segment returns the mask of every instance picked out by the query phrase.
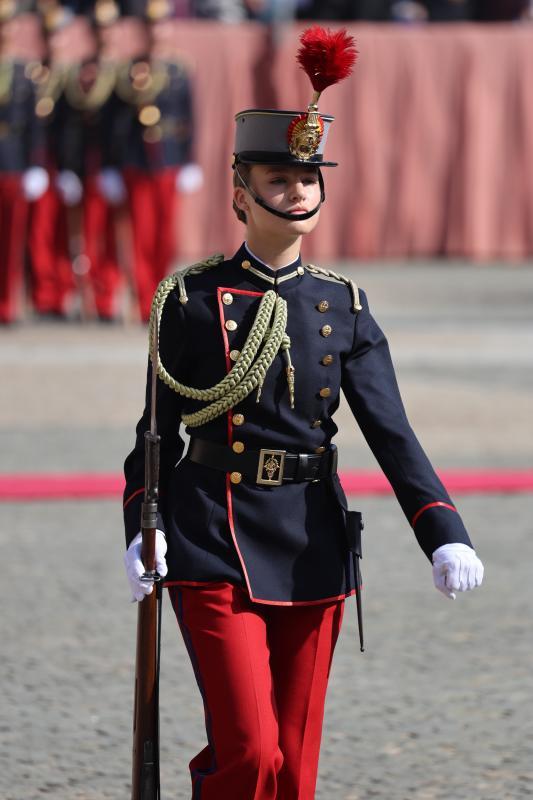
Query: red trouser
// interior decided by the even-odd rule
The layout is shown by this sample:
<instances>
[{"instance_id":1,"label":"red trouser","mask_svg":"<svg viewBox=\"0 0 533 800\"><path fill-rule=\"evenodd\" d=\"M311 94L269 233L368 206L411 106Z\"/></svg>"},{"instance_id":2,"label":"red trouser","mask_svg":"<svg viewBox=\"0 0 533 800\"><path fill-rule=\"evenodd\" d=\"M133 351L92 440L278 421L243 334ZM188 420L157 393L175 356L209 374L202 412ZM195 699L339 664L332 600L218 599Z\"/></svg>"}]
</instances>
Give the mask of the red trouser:
<instances>
[{"instance_id":1,"label":"red trouser","mask_svg":"<svg viewBox=\"0 0 533 800\"><path fill-rule=\"evenodd\" d=\"M213 583L198 587L170 587L169 592L204 702L208 745L190 763L194 800L314 800L325 697L333 652L341 626L344 602L284 607L252 603L243 588L224 583Z\"/></svg>"},{"instance_id":2,"label":"red trouser","mask_svg":"<svg viewBox=\"0 0 533 800\"><path fill-rule=\"evenodd\" d=\"M17 318L19 310L20 292L24 267L24 252L25 230L27 215L27 204L21 189L21 180L19 174L1 174L0 179L0 323L8 323L13 321Z\"/></svg>"},{"instance_id":3,"label":"red trouser","mask_svg":"<svg viewBox=\"0 0 533 800\"><path fill-rule=\"evenodd\" d=\"M96 177L88 177L84 183L83 216L84 252L88 258L90 266L88 276L92 290L95 308L99 316L112 319L116 313L115 294L121 280L121 273L117 258L114 217L113 210L101 194L98 188Z\"/></svg>"},{"instance_id":4,"label":"red trouser","mask_svg":"<svg viewBox=\"0 0 533 800\"><path fill-rule=\"evenodd\" d=\"M69 245L69 212L53 185L35 204L32 213L29 241L33 276L33 302L36 311L64 313L67 300L75 288ZM97 314L110 318L115 315L115 294L121 278L116 252L113 212L97 188L96 178L90 176L84 183L82 214L83 222L83 241L77 243L89 260L89 269L87 277Z\"/></svg>"},{"instance_id":5,"label":"red trouser","mask_svg":"<svg viewBox=\"0 0 533 800\"><path fill-rule=\"evenodd\" d=\"M31 219L29 235L29 243L32 278L32 299L35 310L41 313L53 312L63 314L68 300L74 290L75 285L69 253L67 214L64 206L56 189L52 184L42 197L34 203L31 212Z\"/></svg>"},{"instance_id":6,"label":"red trouser","mask_svg":"<svg viewBox=\"0 0 533 800\"><path fill-rule=\"evenodd\" d=\"M175 219L177 199L175 184L177 169L173 167L154 172L150 172L129 168L123 172L128 192L132 229L134 257L134 273L141 317L145 322L149 317L152 298L157 285L167 274L175 256Z\"/></svg>"}]
</instances>

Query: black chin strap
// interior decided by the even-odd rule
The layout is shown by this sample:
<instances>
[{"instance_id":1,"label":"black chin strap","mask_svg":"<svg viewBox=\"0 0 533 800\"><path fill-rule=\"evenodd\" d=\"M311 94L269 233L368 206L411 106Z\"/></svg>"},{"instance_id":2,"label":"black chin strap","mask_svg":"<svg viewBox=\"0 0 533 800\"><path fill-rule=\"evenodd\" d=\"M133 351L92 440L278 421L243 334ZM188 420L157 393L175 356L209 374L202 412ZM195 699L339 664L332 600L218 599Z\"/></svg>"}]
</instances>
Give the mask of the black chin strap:
<instances>
[{"instance_id":1,"label":"black chin strap","mask_svg":"<svg viewBox=\"0 0 533 800\"><path fill-rule=\"evenodd\" d=\"M283 219L292 220L296 219L301 220L305 220L310 218L318 212L321 206L325 201L325 189L321 171L318 168L318 174L321 197L319 202L315 208L308 212L301 214L293 214L280 211L268 205L245 180L241 174L236 164L234 168L241 183L251 196L255 202L267 211Z\"/></svg>"}]
</instances>

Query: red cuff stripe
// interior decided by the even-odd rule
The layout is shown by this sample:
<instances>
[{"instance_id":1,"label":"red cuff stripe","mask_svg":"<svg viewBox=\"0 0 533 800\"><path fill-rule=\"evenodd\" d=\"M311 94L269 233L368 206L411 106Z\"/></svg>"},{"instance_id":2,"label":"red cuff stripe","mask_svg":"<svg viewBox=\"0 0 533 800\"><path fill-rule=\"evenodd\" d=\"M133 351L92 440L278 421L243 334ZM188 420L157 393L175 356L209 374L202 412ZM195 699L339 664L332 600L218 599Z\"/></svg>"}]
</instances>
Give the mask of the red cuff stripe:
<instances>
[{"instance_id":1,"label":"red cuff stripe","mask_svg":"<svg viewBox=\"0 0 533 800\"><path fill-rule=\"evenodd\" d=\"M127 505L131 502L131 500L141 493L144 493L145 489L142 487L131 494L124 503L123 508L124 509L125 509Z\"/></svg>"},{"instance_id":2,"label":"red cuff stripe","mask_svg":"<svg viewBox=\"0 0 533 800\"><path fill-rule=\"evenodd\" d=\"M414 516L411 522L413 529L415 525L420 516L427 510L434 507L443 507L453 511L457 513L457 509L452 505L448 503L441 501L436 501L426 505L419 510Z\"/></svg>"}]
</instances>

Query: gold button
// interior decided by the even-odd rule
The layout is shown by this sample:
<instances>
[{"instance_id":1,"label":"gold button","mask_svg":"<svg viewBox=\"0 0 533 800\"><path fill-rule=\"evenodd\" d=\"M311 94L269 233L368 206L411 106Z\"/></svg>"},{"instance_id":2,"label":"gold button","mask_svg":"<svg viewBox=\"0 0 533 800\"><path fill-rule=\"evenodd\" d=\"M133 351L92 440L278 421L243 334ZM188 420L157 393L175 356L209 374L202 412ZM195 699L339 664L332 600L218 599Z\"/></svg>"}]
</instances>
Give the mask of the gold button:
<instances>
[{"instance_id":1,"label":"gold button","mask_svg":"<svg viewBox=\"0 0 533 800\"><path fill-rule=\"evenodd\" d=\"M232 446L232 448L235 453L239 453L239 454L243 452L245 448L243 442L239 441L235 441Z\"/></svg>"},{"instance_id":2,"label":"gold button","mask_svg":"<svg viewBox=\"0 0 533 800\"><path fill-rule=\"evenodd\" d=\"M315 454L321 454L325 452L326 451L326 447L325 446L322 446L315 448Z\"/></svg>"},{"instance_id":3,"label":"gold button","mask_svg":"<svg viewBox=\"0 0 533 800\"><path fill-rule=\"evenodd\" d=\"M222 300L224 304L229 305L233 302L233 296L231 293L227 292L222 295Z\"/></svg>"},{"instance_id":4,"label":"gold button","mask_svg":"<svg viewBox=\"0 0 533 800\"><path fill-rule=\"evenodd\" d=\"M251 262L248 260L243 260L241 264L241 267L244 269L249 269L251 266Z\"/></svg>"},{"instance_id":5,"label":"gold button","mask_svg":"<svg viewBox=\"0 0 533 800\"><path fill-rule=\"evenodd\" d=\"M240 351L238 350L231 350L229 356L230 354L230 359L233 361L237 361L240 355Z\"/></svg>"},{"instance_id":6,"label":"gold button","mask_svg":"<svg viewBox=\"0 0 533 800\"><path fill-rule=\"evenodd\" d=\"M320 389L319 394L322 398L326 398L330 396L331 394L331 389L328 387L323 387L325 388Z\"/></svg>"},{"instance_id":7,"label":"gold button","mask_svg":"<svg viewBox=\"0 0 533 800\"><path fill-rule=\"evenodd\" d=\"M299 276L303 275L305 271L303 267L301 266L300 265L297 269L297 272Z\"/></svg>"},{"instance_id":8,"label":"gold button","mask_svg":"<svg viewBox=\"0 0 533 800\"><path fill-rule=\"evenodd\" d=\"M330 325L324 325L320 330L321 335L325 337L327 337L331 334L333 329Z\"/></svg>"},{"instance_id":9,"label":"gold button","mask_svg":"<svg viewBox=\"0 0 533 800\"><path fill-rule=\"evenodd\" d=\"M311 428L318 428L321 426L322 422L320 419L314 419L311 424Z\"/></svg>"},{"instance_id":10,"label":"gold button","mask_svg":"<svg viewBox=\"0 0 533 800\"><path fill-rule=\"evenodd\" d=\"M237 484L241 482L242 478L242 474L239 472L235 471L230 474L230 480L233 484Z\"/></svg>"},{"instance_id":11,"label":"gold button","mask_svg":"<svg viewBox=\"0 0 533 800\"><path fill-rule=\"evenodd\" d=\"M236 330L238 326L236 321L230 319L225 322L225 328L229 331L234 331Z\"/></svg>"},{"instance_id":12,"label":"gold button","mask_svg":"<svg viewBox=\"0 0 533 800\"><path fill-rule=\"evenodd\" d=\"M232 422L235 426L239 426L243 424L244 424L245 419L244 415L240 413L237 413L232 416Z\"/></svg>"},{"instance_id":13,"label":"gold button","mask_svg":"<svg viewBox=\"0 0 533 800\"><path fill-rule=\"evenodd\" d=\"M326 366L331 364L333 361L333 357L331 354L327 354L321 359L321 363Z\"/></svg>"},{"instance_id":14,"label":"gold button","mask_svg":"<svg viewBox=\"0 0 533 800\"><path fill-rule=\"evenodd\" d=\"M317 308L320 312L324 313L325 312L329 309L329 302L326 300L322 300L317 304Z\"/></svg>"}]
</instances>

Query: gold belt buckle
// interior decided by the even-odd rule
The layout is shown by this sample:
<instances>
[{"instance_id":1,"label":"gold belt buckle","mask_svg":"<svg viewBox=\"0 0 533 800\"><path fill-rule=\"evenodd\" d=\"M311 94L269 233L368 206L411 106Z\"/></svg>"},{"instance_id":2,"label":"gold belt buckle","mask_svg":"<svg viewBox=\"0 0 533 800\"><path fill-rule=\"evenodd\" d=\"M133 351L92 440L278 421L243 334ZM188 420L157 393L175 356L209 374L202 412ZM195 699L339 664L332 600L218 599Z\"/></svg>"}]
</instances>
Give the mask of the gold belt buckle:
<instances>
[{"instance_id":1,"label":"gold belt buckle","mask_svg":"<svg viewBox=\"0 0 533 800\"><path fill-rule=\"evenodd\" d=\"M256 483L264 485L281 485L283 480L284 464L286 450L277 450L261 449L259 455L259 462Z\"/></svg>"}]
</instances>

